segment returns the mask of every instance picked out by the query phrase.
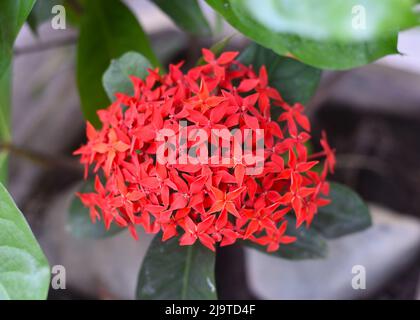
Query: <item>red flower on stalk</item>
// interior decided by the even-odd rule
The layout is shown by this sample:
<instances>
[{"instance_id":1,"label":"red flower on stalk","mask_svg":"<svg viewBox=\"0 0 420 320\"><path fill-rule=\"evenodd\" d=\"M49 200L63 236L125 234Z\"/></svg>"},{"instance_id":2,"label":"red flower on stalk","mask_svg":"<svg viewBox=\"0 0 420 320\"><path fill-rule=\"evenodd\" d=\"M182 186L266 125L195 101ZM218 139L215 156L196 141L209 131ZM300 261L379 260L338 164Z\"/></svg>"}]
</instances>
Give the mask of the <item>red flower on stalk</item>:
<instances>
[{"instance_id":1,"label":"red flower on stalk","mask_svg":"<svg viewBox=\"0 0 420 320\"><path fill-rule=\"evenodd\" d=\"M267 247L267 251L274 251L296 239L287 234L287 228L294 228L303 224L310 225L319 207L328 204L329 185L326 179L328 173L334 170L335 160L334 151L328 144L325 133L322 134L321 145L325 151L309 156L306 145L310 138L310 124L301 104L288 105L275 88L270 87L265 66L255 71L235 60L238 52L225 52L218 58L209 50L203 49L205 64L189 70L186 74L181 71L182 63L170 66L168 75L160 75L157 70L150 70L145 80L131 77L134 89L132 97L122 93L116 94L116 101L106 109L97 112L103 126L98 131L87 122L87 143L74 152L86 167L85 178L91 166L95 177L94 192L78 194L84 205L89 208L92 221L103 220L107 229L113 223L130 229L133 237L137 238L137 225L149 233L162 232L162 241L179 236L180 245L192 245L198 241L209 249L234 243L238 240L248 240ZM239 144L228 137L247 137L251 153L238 155L235 151ZM326 157L320 174L313 168L320 163L313 159ZM271 119L271 108L276 108L281 112L277 122ZM297 226L288 226L284 217L294 215ZM161 150L165 155L172 153L172 161L160 162ZM263 161L263 169L249 174L249 169ZM262 155L257 156L257 145L264 148ZM261 129L264 133L259 137L256 132ZM179 139L164 132L173 132ZM216 152L209 147L218 146ZM207 138L200 141L204 132ZM222 161L214 163L220 156ZM230 130L237 131L230 136Z\"/></svg>"}]
</instances>

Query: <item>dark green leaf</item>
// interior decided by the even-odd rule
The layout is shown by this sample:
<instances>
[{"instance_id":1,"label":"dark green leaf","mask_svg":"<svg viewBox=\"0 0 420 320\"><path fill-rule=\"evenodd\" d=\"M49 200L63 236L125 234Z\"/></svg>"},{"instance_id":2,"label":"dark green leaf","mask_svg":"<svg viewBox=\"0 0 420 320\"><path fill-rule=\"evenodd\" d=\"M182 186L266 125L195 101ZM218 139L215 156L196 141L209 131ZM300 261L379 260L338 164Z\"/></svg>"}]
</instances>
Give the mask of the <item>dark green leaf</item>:
<instances>
[{"instance_id":1,"label":"dark green leaf","mask_svg":"<svg viewBox=\"0 0 420 320\"><path fill-rule=\"evenodd\" d=\"M84 9L83 8L84 2L87 0L64 0L64 5L66 9L66 21L67 21L74 27L80 27L81 20L83 13Z\"/></svg>"},{"instance_id":2,"label":"dark green leaf","mask_svg":"<svg viewBox=\"0 0 420 320\"><path fill-rule=\"evenodd\" d=\"M48 262L22 214L16 206L12 198L2 184L0 184L0 300L9 299L46 299L49 287L50 273Z\"/></svg>"},{"instance_id":3,"label":"dark green leaf","mask_svg":"<svg viewBox=\"0 0 420 320\"><path fill-rule=\"evenodd\" d=\"M301 0L297 3L289 0L229 0L232 9L238 17L247 16L258 22L262 26L271 33L293 35L312 40L340 42L353 42L377 40L385 35L395 34L402 30L416 25L418 20L413 10L414 2L409 0L323 0L322 4L312 0Z\"/></svg>"},{"instance_id":4,"label":"dark green leaf","mask_svg":"<svg viewBox=\"0 0 420 320\"><path fill-rule=\"evenodd\" d=\"M39 0L41 1L37 1L30 14L28 17L27 21L29 25L34 33L37 33L37 29L41 24L47 20L52 18L53 16L51 12L51 9L56 5L63 5L64 0Z\"/></svg>"},{"instance_id":5,"label":"dark green leaf","mask_svg":"<svg viewBox=\"0 0 420 320\"><path fill-rule=\"evenodd\" d=\"M317 259L327 257L327 243L321 235L313 229L302 226L296 230L296 222L295 218L287 217L286 218L288 222L288 227L286 233L287 235L296 237L297 239L294 243L283 245L281 245L278 251L270 253L267 252L265 247L250 242L246 242L246 245L265 253L282 258L292 260Z\"/></svg>"},{"instance_id":6,"label":"dark green leaf","mask_svg":"<svg viewBox=\"0 0 420 320\"><path fill-rule=\"evenodd\" d=\"M201 300L206 299L217 299L216 292L214 275L215 263L215 254L211 251L199 243L192 246L180 246L177 239L174 238L162 243L160 235L157 235L152 242L145 257L139 274L137 290L137 299L162 299L160 300L172 299L176 300L193 299Z\"/></svg>"},{"instance_id":7,"label":"dark green leaf","mask_svg":"<svg viewBox=\"0 0 420 320\"><path fill-rule=\"evenodd\" d=\"M10 64L2 75L0 75L0 143L8 143L10 140L10 117L11 95L11 66ZM6 185L8 178L8 152L4 148L0 148L0 182Z\"/></svg>"},{"instance_id":8,"label":"dark green leaf","mask_svg":"<svg viewBox=\"0 0 420 320\"><path fill-rule=\"evenodd\" d=\"M313 227L319 230L326 238L335 238L363 230L371 226L371 219L368 208L360 197L356 193L346 186L336 183L331 183L330 188L330 194L331 204L325 207L320 208L313 222Z\"/></svg>"},{"instance_id":9,"label":"dark green leaf","mask_svg":"<svg viewBox=\"0 0 420 320\"><path fill-rule=\"evenodd\" d=\"M206 19L201 10L197 0L153 0L154 3L159 6L161 10L165 12L177 25L185 31L192 34L196 35L205 36L211 34L211 30L209 25Z\"/></svg>"},{"instance_id":10,"label":"dark green leaf","mask_svg":"<svg viewBox=\"0 0 420 320\"><path fill-rule=\"evenodd\" d=\"M270 86L276 88L287 102L291 104L298 102L306 104L313 95L319 83L321 74L321 70L304 64L291 58L280 56L271 50L256 44L252 44L240 55L239 60L246 65L253 65L257 72L261 66L265 65L268 73Z\"/></svg>"},{"instance_id":11,"label":"dark green leaf","mask_svg":"<svg viewBox=\"0 0 420 320\"><path fill-rule=\"evenodd\" d=\"M27 22L30 28L35 35L37 35L37 30L40 23L39 23L35 13L32 11L28 17L27 20Z\"/></svg>"},{"instance_id":12,"label":"dark green leaf","mask_svg":"<svg viewBox=\"0 0 420 320\"><path fill-rule=\"evenodd\" d=\"M36 0L1 0L0 3L0 75L3 75L9 65L11 60L14 41L20 29L24 23L32 8Z\"/></svg>"},{"instance_id":13,"label":"dark green leaf","mask_svg":"<svg viewBox=\"0 0 420 320\"><path fill-rule=\"evenodd\" d=\"M119 92L133 95L133 86L129 77L132 75L144 79L148 73L147 69L152 67L149 61L141 54L134 52L127 52L118 59L112 60L111 64L103 76L103 85L110 100L115 100L115 93Z\"/></svg>"},{"instance_id":14,"label":"dark green leaf","mask_svg":"<svg viewBox=\"0 0 420 320\"><path fill-rule=\"evenodd\" d=\"M325 69L348 69L369 63L385 55L390 54L397 53L397 33L388 33L369 41L340 42L333 39L327 39L315 40L311 38L303 37L302 35L276 32L267 28L254 18L249 12L236 7L234 9L230 0L206 0L209 5L223 16L234 27L245 35L261 45L271 49L277 53L283 55L290 54L304 63Z\"/></svg>"},{"instance_id":15,"label":"dark green leaf","mask_svg":"<svg viewBox=\"0 0 420 320\"><path fill-rule=\"evenodd\" d=\"M20 29L24 23L36 0L1 0L0 3L0 144L9 143L11 134L10 129L11 90L11 83L12 79L11 74L13 45L16 37ZM7 183L7 174L8 170L7 159L7 152L1 148L0 153L0 182Z\"/></svg>"},{"instance_id":16,"label":"dark green leaf","mask_svg":"<svg viewBox=\"0 0 420 320\"><path fill-rule=\"evenodd\" d=\"M82 20L78 46L77 79L84 117L95 125L100 125L96 113L97 110L108 106L109 101L102 85L102 78L103 74L108 67L111 60L116 58L128 51L134 51L142 53L155 66L160 65L152 50L148 39L135 17L127 7L118 0L109 0L105 1L97 0L88 0L84 8L84 14Z\"/></svg>"},{"instance_id":17,"label":"dark green leaf","mask_svg":"<svg viewBox=\"0 0 420 320\"><path fill-rule=\"evenodd\" d=\"M69 214L68 227L71 234L77 238L98 239L112 236L126 229L118 227L116 224L112 224L109 230L106 230L105 226L103 221L96 221L96 223L92 223L90 216L89 209L85 207L77 196L74 196L70 205ZM79 192L84 193L88 193L94 191L93 185L93 181L88 181L79 187Z\"/></svg>"}]
</instances>

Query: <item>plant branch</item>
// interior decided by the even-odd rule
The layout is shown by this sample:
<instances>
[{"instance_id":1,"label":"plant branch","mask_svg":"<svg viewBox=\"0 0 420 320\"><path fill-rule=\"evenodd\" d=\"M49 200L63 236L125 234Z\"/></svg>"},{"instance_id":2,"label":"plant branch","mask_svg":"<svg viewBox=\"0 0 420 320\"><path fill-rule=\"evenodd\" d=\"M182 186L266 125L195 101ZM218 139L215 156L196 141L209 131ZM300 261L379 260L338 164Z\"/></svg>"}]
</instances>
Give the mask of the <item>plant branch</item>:
<instances>
[{"instance_id":1,"label":"plant branch","mask_svg":"<svg viewBox=\"0 0 420 320\"><path fill-rule=\"evenodd\" d=\"M27 160L33 163L48 169L54 168L64 170L75 172L77 174L83 174L83 168L77 161L67 157L53 156L45 154L39 152L16 146L10 143L0 143L0 151L5 151L11 154L16 156Z\"/></svg>"},{"instance_id":2,"label":"plant branch","mask_svg":"<svg viewBox=\"0 0 420 320\"><path fill-rule=\"evenodd\" d=\"M48 41L43 42L39 42L33 45L23 47L14 49L14 53L16 56L18 55L34 53L40 52L52 49L59 47L72 45L76 44L78 37L77 33L76 35L71 35L64 38L56 39Z\"/></svg>"}]
</instances>

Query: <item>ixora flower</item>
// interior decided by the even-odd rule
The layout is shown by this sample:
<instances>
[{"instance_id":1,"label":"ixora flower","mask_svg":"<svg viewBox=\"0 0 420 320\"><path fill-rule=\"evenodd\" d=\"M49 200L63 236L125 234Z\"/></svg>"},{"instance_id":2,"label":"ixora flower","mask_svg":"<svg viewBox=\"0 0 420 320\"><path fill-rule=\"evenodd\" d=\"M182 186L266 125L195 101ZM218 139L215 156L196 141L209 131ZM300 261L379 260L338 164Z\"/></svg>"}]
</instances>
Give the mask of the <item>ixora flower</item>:
<instances>
[{"instance_id":1,"label":"ixora flower","mask_svg":"<svg viewBox=\"0 0 420 320\"><path fill-rule=\"evenodd\" d=\"M333 172L335 160L334 152L329 146L324 133L321 140L323 152L309 156L306 145L310 138L310 125L301 104L288 105L277 90L269 85L265 65L257 71L236 61L237 52L224 52L217 59L211 51L203 48L204 65L198 66L185 73L181 71L182 63L170 65L168 74L161 76L157 70L149 70L148 76L143 80L132 76L134 95L117 93L115 101L107 108L98 112L102 127L99 131L87 122L87 143L76 151L85 167L85 179L91 165L95 176L95 192L77 194L85 206L89 208L92 222L102 218L107 229L113 222L122 227L128 227L134 238L138 239L136 225L142 226L147 233L163 232L162 241L178 236L180 245L191 245L198 241L213 251L216 244L223 246L232 244L239 239L248 240L267 247L267 251L275 251L283 244L292 243L296 238L286 235L287 228L297 228L303 224L310 225L319 207L328 204L329 185L326 179L328 172ZM286 215L296 216L296 226L287 225ZM271 110L281 111L278 119L271 119ZM245 154L241 153L243 145L247 145ZM316 158L326 158L322 164Z\"/></svg>"}]
</instances>

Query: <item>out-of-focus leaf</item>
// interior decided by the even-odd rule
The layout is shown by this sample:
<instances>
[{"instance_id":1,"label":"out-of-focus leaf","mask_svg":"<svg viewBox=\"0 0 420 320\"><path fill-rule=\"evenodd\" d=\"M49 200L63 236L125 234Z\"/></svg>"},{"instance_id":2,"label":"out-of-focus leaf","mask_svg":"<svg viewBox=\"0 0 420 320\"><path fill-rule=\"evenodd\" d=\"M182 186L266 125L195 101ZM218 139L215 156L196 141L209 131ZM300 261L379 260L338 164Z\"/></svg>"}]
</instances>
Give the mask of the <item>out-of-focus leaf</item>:
<instances>
[{"instance_id":1,"label":"out-of-focus leaf","mask_svg":"<svg viewBox=\"0 0 420 320\"><path fill-rule=\"evenodd\" d=\"M321 2L310 0L301 0L297 3L289 0L229 0L232 9L238 17L247 16L256 21L270 33L293 35L312 40L340 42L347 42L370 41L380 39L385 35L396 34L401 30L415 26L419 21L413 10L414 0L325 0Z\"/></svg>"},{"instance_id":2,"label":"out-of-focus leaf","mask_svg":"<svg viewBox=\"0 0 420 320\"><path fill-rule=\"evenodd\" d=\"M368 208L361 198L351 189L343 185L336 183L331 183L329 199L331 199L331 203L327 206L320 208L314 219L312 226L327 238L335 238L363 230L371 226L372 221Z\"/></svg>"},{"instance_id":3,"label":"out-of-focus leaf","mask_svg":"<svg viewBox=\"0 0 420 320\"><path fill-rule=\"evenodd\" d=\"M390 35L382 39L374 40L367 42L348 43L346 44L308 40L295 36L288 37L288 46L292 55L297 59L305 63L322 69L341 70L349 69L368 64L384 56L398 53L397 48L398 35Z\"/></svg>"},{"instance_id":4,"label":"out-of-focus leaf","mask_svg":"<svg viewBox=\"0 0 420 320\"><path fill-rule=\"evenodd\" d=\"M0 144L7 143L10 139L10 117L11 95L11 66L10 64L2 75L0 75ZM0 148L0 182L7 185L8 175L8 151L3 147Z\"/></svg>"},{"instance_id":5,"label":"out-of-focus leaf","mask_svg":"<svg viewBox=\"0 0 420 320\"><path fill-rule=\"evenodd\" d=\"M318 86L321 74L321 70L302 63L294 59L280 56L271 50L263 47L254 43L252 44L240 55L239 60L246 65L253 65L257 73L261 66L265 65L267 69L270 86L276 88L287 102L291 104L298 102L306 104L314 94Z\"/></svg>"},{"instance_id":6,"label":"out-of-focus leaf","mask_svg":"<svg viewBox=\"0 0 420 320\"><path fill-rule=\"evenodd\" d=\"M280 54L286 54L288 51L286 47L282 43L281 39L278 37L274 39L271 39L271 35L267 33L263 27L258 24L253 25L250 23L245 23L240 20L233 11L228 0L205 0L211 7L225 18L228 23L248 37L260 44L270 43L272 45L271 48L276 52ZM270 46L264 45L268 47Z\"/></svg>"},{"instance_id":7,"label":"out-of-focus leaf","mask_svg":"<svg viewBox=\"0 0 420 320\"><path fill-rule=\"evenodd\" d=\"M35 0L2 0L0 3L0 76L2 76L9 66L11 60L14 41L20 29L24 23L32 8L35 3Z\"/></svg>"},{"instance_id":8,"label":"out-of-focus leaf","mask_svg":"<svg viewBox=\"0 0 420 320\"><path fill-rule=\"evenodd\" d=\"M64 5L66 9L66 21L67 21L74 27L80 27L81 19L83 14L84 8L83 10L84 2L87 0L80 0L76 1L72 0L64 0Z\"/></svg>"},{"instance_id":9,"label":"out-of-focus leaf","mask_svg":"<svg viewBox=\"0 0 420 320\"><path fill-rule=\"evenodd\" d=\"M134 52L128 52L117 59L113 60L103 77L103 85L110 100L114 100L117 92L133 95L133 86L130 80L131 75L144 79L148 73L147 69L152 67L149 61L141 54Z\"/></svg>"},{"instance_id":10,"label":"out-of-focus leaf","mask_svg":"<svg viewBox=\"0 0 420 320\"><path fill-rule=\"evenodd\" d=\"M120 0L109 0L105 1L97 0L90 0L85 2L83 18L82 17L77 56L77 79L84 117L98 127L99 121L96 112L99 109L107 107L109 103L106 93L102 85L102 77L108 66L111 60L116 58L128 51L134 51L139 52L145 56L154 66L158 66L159 62L153 52L148 39L137 20L128 8Z\"/></svg>"},{"instance_id":11,"label":"out-of-focus leaf","mask_svg":"<svg viewBox=\"0 0 420 320\"><path fill-rule=\"evenodd\" d=\"M56 5L63 5L64 0L41 0L36 2L31 12L28 17L27 21L33 32L36 34L38 28L41 24L49 19L52 19L53 16L51 12L52 8Z\"/></svg>"},{"instance_id":12,"label":"out-of-focus leaf","mask_svg":"<svg viewBox=\"0 0 420 320\"><path fill-rule=\"evenodd\" d=\"M180 246L176 238L173 238L165 242L161 242L161 238L158 234L152 242L145 257L139 274L137 288L137 299L150 300L148 299L165 300L169 299L180 300L186 300L195 299L199 300L208 299L217 299L214 274L215 266L215 253L206 248L198 242L192 246Z\"/></svg>"},{"instance_id":13,"label":"out-of-focus leaf","mask_svg":"<svg viewBox=\"0 0 420 320\"><path fill-rule=\"evenodd\" d=\"M11 84L12 78L11 76L13 44L18 33L30 12L36 0L1 0L0 3L0 144L4 144L10 142L10 120L11 98ZM0 150L0 182L7 183L7 153L2 147Z\"/></svg>"},{"instance_id":14,"label":"out-of-focus leaf","mask_svg":"<svg viewBox=\"0 0 420 320\"><path fill-rule=\"evenodd\" d=\"M235 28L251 39L263 46L271 49L277 53L283 55L288 54L307 64L324 69L347 69L363 65L389 54L397 53L397 32L390 32L379 36L368 41L349 41L345 42L334 39L318 39L308 38L299 34L281 33L269 29L254 18L247 10L243 10L236 2L234 7L231 0L206 0L206 2L218 12ZM291 4L296 5L294 1L289 1ZM321 9L324 5L318 5Z\"/></svg>"},{"instance_id":15,"label":"out-of-focus leaf","mask_svg":"<svg viewBox=\"0 0 420 320\"><path fill-rule=\"evenodd\" d=\"M48 262L34 236L24 217L17 207L9 194L2 184L0 184L0 300L46 299L49 287L50 273Z\"/></svg>"},{"instance_id":16,"label":"out-of-focus leaf","mask_svg":"<svg viewBox=\"0 0 420 320\"><path fill-rule=\"evenodd\" d=\"M154 3L159 6L161 10L165 12L177 25L185 31L189 33L201 36L206 36L211 34L211 30L209 25L206 19L201 10L197 0L153 0Z\"/></svg>"}]
</instances>

